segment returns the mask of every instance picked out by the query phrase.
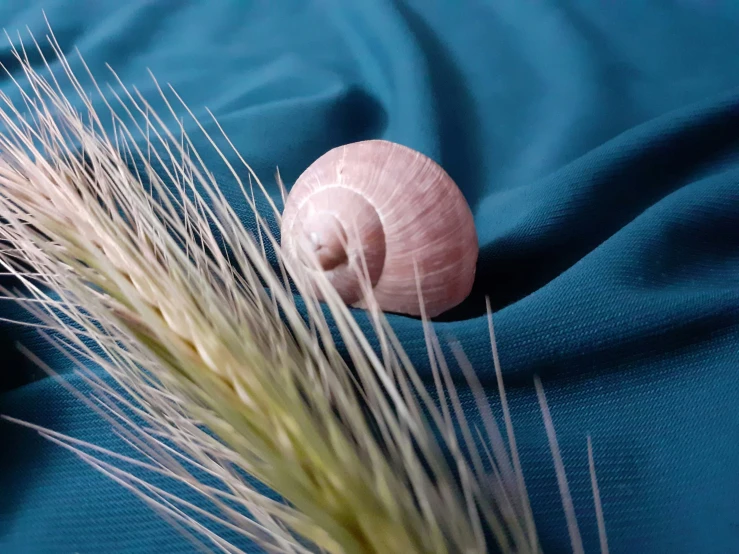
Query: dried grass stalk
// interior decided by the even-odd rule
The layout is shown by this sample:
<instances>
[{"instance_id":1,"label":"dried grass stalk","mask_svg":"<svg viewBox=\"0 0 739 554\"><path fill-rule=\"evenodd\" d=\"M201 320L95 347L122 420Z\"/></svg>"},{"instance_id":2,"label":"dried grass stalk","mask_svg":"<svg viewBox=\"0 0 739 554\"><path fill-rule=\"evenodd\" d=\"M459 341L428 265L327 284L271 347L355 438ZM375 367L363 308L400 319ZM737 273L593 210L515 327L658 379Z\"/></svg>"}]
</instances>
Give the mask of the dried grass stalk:
<instances>
[{"instance_id":1,"label":"dried grass stalk","mask_svg":"<svg viewBox=\"0 0 739 554\"><path fill-rule=\"evenodd\" d=\"M269 552L449 554L487 552L490 535L502 552L532 553L540 550L516 447L495 348L493 354L506 418L502 433L460 348L454 352L476 395L483 425L472 428L464 417L441 346L428 320L424 325L439 402L426 389L382 313L370 306L367 316L374 326L374 344L328 284L320 285L326 305L319 305L300 267L292 267L277 255L277 266L270 265L265 248L280 249L253 198L254 185L271 202L268 192L235 150L228 156L208 133L173 90L159 90L175 121L181 111L195 122L205 142L239 185L256 219L255 229L247 229L221 192L184 126L169 127L136 89L128 91L118 79L104 94L84 65L94 92L88 94L51 33L46 37L82 110L77 109L34 38L31 44L44 61L47 78L33 68L19 35L14 53L24 75L17 83L25 104L19 107L3 94L0 118L7 131L0 136L0 237L6 244L0 262L23 285L23 294L7 293L27 305L51 340L77 361L91 393L79 397L99 412L144 459L121 456L46 429L36 429L144 498L205 548L238 553L237 545L209 527L209 523L259 542ZM198 507L119 466L127 464L174 480L199 494L209 508ZM576 522L568 518L575 552L582 549ZM561 483L567 486L563 467L557 463ZM104 368L107 380L87 368ZM273 217L279 224L279 208L272 202ZM93 102L103 100L105 109L97 112Z\"/></svg>"}]
</instances>

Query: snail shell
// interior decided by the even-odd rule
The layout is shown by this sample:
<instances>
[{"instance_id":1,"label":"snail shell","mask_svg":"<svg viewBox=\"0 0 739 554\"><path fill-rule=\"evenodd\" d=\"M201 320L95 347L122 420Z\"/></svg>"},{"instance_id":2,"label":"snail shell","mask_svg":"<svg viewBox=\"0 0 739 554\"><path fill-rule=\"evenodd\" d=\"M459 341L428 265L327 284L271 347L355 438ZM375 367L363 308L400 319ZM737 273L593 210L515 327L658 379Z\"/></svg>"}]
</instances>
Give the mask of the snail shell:
<instances>
[{"instance_id":1,"label":"snail shell","mask_svg":"<svg viewBox=\"0 0 739 554\"><path fill-rule=\"evenodd\" d=\"M382 311L421 316L420 293L426 315L434 317L457 305L469 295L473 284L478 254L478 241L472 213L461 191L444 170L431 159L405 146L381 140L370 140L350 144L330 150L306 169L293 186L287 199L282 217L281 246L285 256L306 264L306 253L317 256L319 270L313 257L307 271L322 270L345 303L357 307L366 307L361 279L372 283L372 295Z\"/></svg>"}]
</instances>

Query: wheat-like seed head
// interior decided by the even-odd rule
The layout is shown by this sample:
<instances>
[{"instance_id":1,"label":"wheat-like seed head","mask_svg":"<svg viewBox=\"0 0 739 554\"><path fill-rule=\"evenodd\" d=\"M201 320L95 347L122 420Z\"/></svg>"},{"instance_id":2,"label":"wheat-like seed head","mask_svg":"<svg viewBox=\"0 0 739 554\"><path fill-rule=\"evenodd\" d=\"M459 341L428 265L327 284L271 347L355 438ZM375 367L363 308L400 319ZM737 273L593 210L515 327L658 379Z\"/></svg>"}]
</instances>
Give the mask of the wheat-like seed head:
<instances>
[{"instance_id":1,"label":"wheat-like seed head","mask_svg":"<svg viewBox=\"0 0 739 554\"><path fill-rule=\"evenodd\" d=\"M90 402L147 460L132 462L191 487L216 507L199 514L277 552L450 554L487 552L489 532L502 552L538 553L539 546L505 402L507 446L459 347L454 352L477 395L484 428L471 430L462 413L439 342L426 320L427 341L441 406L427 392L382 313L370 305L367 315L380 346L379 353L328 283L319 284L326 305L318 305L301 267L292 267L277 255L277 266L269 265L264 245L280 249L253 197L254 183L270 204L271 197L238 153L227 157L174 91L160 91L173 117L180 105L239 185L257 221L250 233L223 195L183 125L172 131L136 90L129 91L119 81L105 93L91 77L96 98L105 103L101 116L51 34L47 39L84 109L78 112L54 76L44 78L30 66L23 46L14 51L26 79L21 110L4 95L0 119L7 130L0 138L0 237L9 246L0 253L0 264L16 275L33 301L28 304L43 326L54 331L53 340L70 355L105 368L115 387L81 368L98 401ZM116 455L40 428L40 433L66 447L141 496L216 549L238 553L236 546L184 512L199 509L93 455ZM583 550L570 505L564 502L575 552ZM194 470L219 479L220 487L210 486L194 477ZM268 486L272 492L260 490L243 473ZM492 447L484 453L476 446L478 439ZM273 216L279 223L279 209L272 203Z\"/></svg>"}]
</instances>

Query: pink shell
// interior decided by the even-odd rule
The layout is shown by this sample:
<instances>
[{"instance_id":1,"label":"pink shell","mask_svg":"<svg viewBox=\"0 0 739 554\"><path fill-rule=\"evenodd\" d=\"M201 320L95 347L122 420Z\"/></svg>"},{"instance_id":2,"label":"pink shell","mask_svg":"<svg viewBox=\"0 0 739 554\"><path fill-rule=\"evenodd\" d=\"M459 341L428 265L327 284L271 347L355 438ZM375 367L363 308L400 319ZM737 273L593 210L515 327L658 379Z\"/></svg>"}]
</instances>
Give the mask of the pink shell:
<instances>
[{"instance_id":1,"label":"pink shell","mask_svg":"<svg viewBox=\"0 0 739 554\"><path fill-rule=\"evenodd\" d=\"M370 244L363 245L366 257L376 274L372 276L374 297L382 311L421 316L418 281L426 315L433 317L446 311L463 301L469 294L473 285L478 254L478 241L472 213L460 189L440 166L427 157L402 145L380 140L353 143L333 149L316 160L300 177L290 191L283 214L281 240L285 256L295 256L301 217L314 196L320 212L333 216L346 227L366 229ZM348 207L350 191L363 197L362 209ZM358 290L356 295L342 293L342 299L356 306L363 306ZM371 244L382 239L382 233L373 232L372 222L378 222L378 216L384 233L384 258L382 244ZM336 270L325 272L335 285L348 274L329 275ZM337 187L350 189L343 194L336 194ZM366 213L373 208L376 213Z\"/></svg>"}]
</instances>

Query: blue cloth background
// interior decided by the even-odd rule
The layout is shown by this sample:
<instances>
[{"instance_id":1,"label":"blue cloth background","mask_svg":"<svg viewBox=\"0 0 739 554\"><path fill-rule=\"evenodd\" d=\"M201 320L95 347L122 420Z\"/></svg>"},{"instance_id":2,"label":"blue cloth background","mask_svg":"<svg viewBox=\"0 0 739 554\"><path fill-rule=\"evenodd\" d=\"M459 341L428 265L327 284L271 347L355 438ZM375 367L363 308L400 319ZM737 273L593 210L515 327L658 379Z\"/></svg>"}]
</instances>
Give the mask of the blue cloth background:
<instances>
[{"instance_id":1,"label":"blue cloth background","mask_svg":"<svg viewBox=\"0 0 739 554\"><path fill-rule=\"evenodd\" d=\"M155 96L146 69L173 85L199 115L209 106L245 157L269 184L276 164L289 185L314 158L337 144L379 136L411 146L438 160L459 183L474 210L481 247L478 278L472 297L437 326L460 339L493 399L496 395L484 311L484 295L490 295L524 468L546 553L570 551L549 450L531 378L541 374L554 419L587 552L597 552L597 532L587 469L586 434L591 433L612 553L739 553L739 294L739 4L729 0L394 0L259 0L41 1L6 0L0 4L0 24L12 32L27 25L39 38L44 36L43 7L67 54L78 48L97 75L105 77L104 62L111 63L126 84L139 86L147 97ZM64 450L15 425L1 423L0 436L0 553L189 552L193 547L138 499ZM15 340L38 352L46 348L29 330L1 324L0 411L105 446L115 445L106 424L16 352ZM420 371L428 371L419 322L399 316L392 321ZM19 99L8 78L0 82L3 92ZM19 311L5 302L0 316L18 317ZM14 72L7 47L1 46L0 57ZM56 359L56 371L69 369Z\"/></svg>"}]
</instances>

